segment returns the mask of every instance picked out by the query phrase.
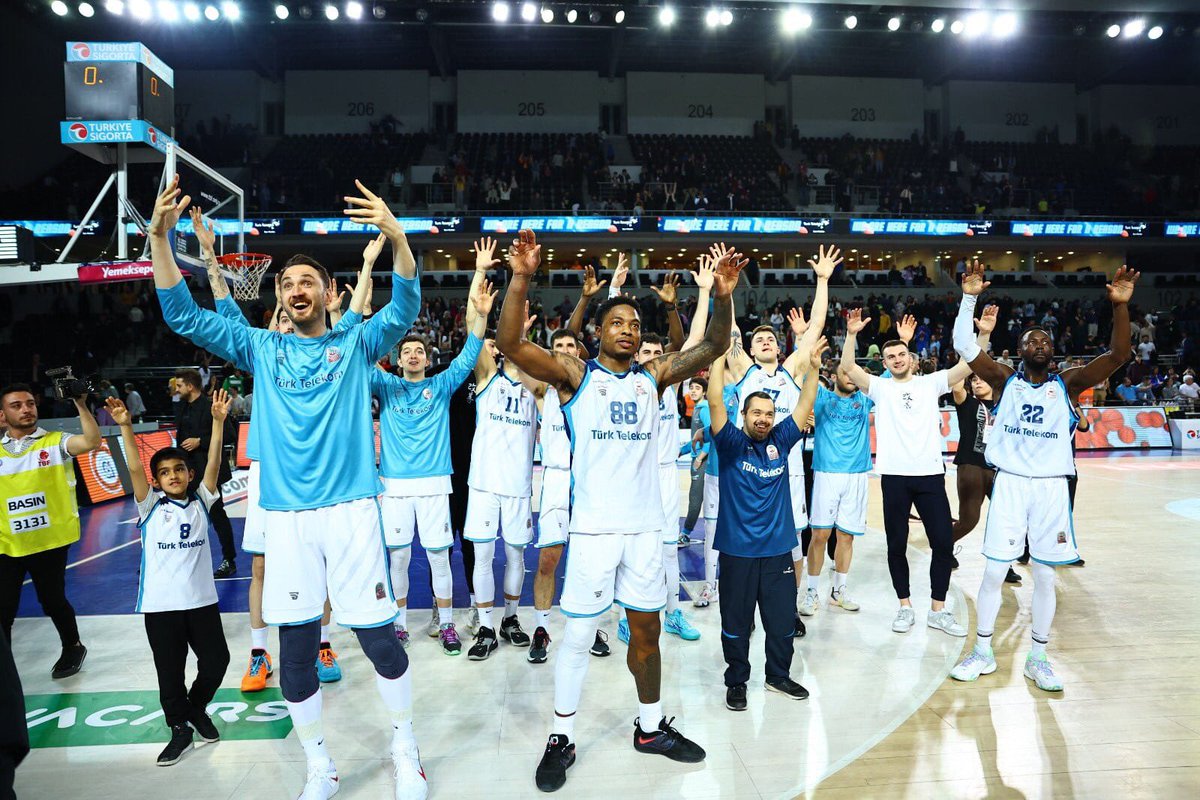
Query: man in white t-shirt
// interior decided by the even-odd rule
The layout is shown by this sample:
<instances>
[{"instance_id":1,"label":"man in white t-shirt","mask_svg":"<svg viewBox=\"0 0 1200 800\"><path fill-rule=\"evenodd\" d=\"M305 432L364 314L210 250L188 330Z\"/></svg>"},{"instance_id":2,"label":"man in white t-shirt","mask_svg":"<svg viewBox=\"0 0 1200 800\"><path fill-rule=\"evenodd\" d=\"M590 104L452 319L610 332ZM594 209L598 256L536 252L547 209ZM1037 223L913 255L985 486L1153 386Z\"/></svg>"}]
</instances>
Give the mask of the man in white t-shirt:
<instances>
[{"instance_id":1,"label":"man in white t-shirt","mask_svg":"<svg viewBox=\"0 0 1200 800\"><path fill-rule=\"evenodd\" d=\"M1137 345L1137 351L1139 356L1139 360L1145 364L1149 364L1156 350L1154 343L1149 335L1143 334L1141 338L1141 342Z\"/></svg>"},{"instance_id":2,"label":"man in white t-shirt","mask_svg":"<svg viewBox=\"0 0 1200 800\"><path fill-rule=\"evenodd\" d=\"M883 344L883 360L892 378L872 377L855 362L856 336L870 320L862 318L861 308L850 311L840 366L854 384L875 403L876 471L881 477L889 571L901 606L891 628L899 634L910 631L916 620L911 601L907 555L910 511L915 504L931 547L931 607L926 624L953 636L965 637L966 629L944 604L953 562L952 523L945 485L938 399L949 392L949 386L965 379L971 369L963 362L928 375L914 375L915 360L911 358L907 345L898 339Z\"/></svg>"}]
</instances>

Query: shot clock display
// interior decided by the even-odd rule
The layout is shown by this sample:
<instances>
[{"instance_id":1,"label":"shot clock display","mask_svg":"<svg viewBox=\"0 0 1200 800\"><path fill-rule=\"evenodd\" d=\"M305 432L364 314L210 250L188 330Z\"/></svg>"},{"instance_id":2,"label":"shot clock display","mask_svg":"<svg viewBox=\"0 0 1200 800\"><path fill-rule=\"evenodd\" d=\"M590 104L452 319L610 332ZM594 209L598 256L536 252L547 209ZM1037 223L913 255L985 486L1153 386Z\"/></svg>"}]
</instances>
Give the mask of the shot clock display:
<instances>
[{"instance_id":1,"label":"shot clock display","mask_svg":"<svg viewBox=\"0 0 1200 800\"><path fill-rule=\"evenodd\" d=\"M138 43L69 43L67 60L64 67L66 110L64 120L72 121L142 120L167 133L172 128L174 111L173 72Z\"/></svg>"}]
</instances>

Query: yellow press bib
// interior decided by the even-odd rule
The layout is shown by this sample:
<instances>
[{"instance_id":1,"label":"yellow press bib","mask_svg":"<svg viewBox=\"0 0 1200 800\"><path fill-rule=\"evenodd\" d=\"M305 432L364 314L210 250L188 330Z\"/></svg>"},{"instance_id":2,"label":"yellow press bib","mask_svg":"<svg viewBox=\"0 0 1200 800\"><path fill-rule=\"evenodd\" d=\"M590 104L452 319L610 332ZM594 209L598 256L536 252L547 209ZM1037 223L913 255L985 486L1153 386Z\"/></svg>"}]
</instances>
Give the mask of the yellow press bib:
<instances>
[{"instance_id":1,"label":"yellow press bib","mask_svg":"<svg viewBox=\"0 0 1200 800\"><path fill-rule=\"evenodd\" d=\"M75 492L75 473L70 459L63 457L61 445L65 433L52 432L35 441L23 452L15 456L0 447L0 555L24 556L71 544L80 538L79 515Z\"/></svg>"}]
</instances>

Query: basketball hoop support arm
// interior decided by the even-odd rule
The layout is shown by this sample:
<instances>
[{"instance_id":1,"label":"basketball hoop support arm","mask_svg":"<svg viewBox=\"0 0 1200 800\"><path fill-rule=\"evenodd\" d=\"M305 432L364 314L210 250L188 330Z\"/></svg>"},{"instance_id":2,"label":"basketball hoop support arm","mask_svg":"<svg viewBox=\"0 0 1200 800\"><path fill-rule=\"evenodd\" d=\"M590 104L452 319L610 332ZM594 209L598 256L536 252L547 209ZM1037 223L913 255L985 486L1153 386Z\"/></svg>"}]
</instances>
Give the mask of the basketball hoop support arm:
<instances>
[{"instance_id":1,"label":"basketball hoop support arm","mask_svg":"<svg viewBox=\"0 0 1200 800\"><path fill-rule=\"evenodd\" d=\"M167 184L177 172L177 160L181 160L211 180L229 191L229 195L206 212L207 217L223 206L236 199L238 220L236 253L245 251L244 243L245 211L244 192L240 187L181 147L174 140L166 143L166 159L160 183L160 192L165 189ZM177 252L176 256L198 268L202 269L206 266L198 260ZM149 241L143 251L143 258L147 258L149 251Z\"/></svg>"}]
</instances>

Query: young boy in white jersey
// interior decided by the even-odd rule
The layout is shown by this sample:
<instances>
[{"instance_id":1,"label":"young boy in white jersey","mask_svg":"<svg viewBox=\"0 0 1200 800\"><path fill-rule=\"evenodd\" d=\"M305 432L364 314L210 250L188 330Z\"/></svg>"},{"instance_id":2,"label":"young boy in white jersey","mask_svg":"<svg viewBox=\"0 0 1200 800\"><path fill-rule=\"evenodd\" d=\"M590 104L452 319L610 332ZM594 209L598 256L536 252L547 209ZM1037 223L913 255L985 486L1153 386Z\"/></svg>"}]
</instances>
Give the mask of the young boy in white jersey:
<instances>
[{"instance_id":1,"label":"young boy in white jersey","mask_svg":"<svg viewBox=\"0 0 1200 800\"><path fill-rule=\"evenodd\" d=\"M346 215L387 235L394 252L391 301L367 322L343 331L329 331L325 314L331 283L327 271L311 257L291 258L280 279L284 307L297 332L291 336L250 328L198 307L183 282L167 236L191 200L181 196L176 176L158 198L149 231L156 286L164 320L174 331L256 376L255 407L264 424L261 504L266 511L266 548L272 555L265 565L263 615L268 623L280 626L281 689L308 762L302 800L326 800L340 789L340 778L323 740L320 685L314 667L319 647L319 622L325 599L330 598L338 622L351 627L376 671L376 685L393 727L391 750L397 800L422 800L429 792L412 729L412 690L407 658L391 627L395 612L380 521L369 377L374 365L407 332L420 306L416 265L402 228L382 199L357 182L362 197L346 196Z\"/></svg>"},{"instance_id":2,"label":"young boy in white jersey","mask_svg":"<svg viewBox=\"0 0 1200 800\"><path fill-rule=\"evenodd\" d=\"M566 771L575 760L574 721L598 619L615 601L626 607L631 633L627 662L638 690L640 712L634 728L634 749L693 764L705 758L703 749L683 736L661 712L660 610L666 605L666 588L662 560L661 516L649 521L643 511L661 502L654 436L659 390L696 374L723 352L732 320L731 296L745 261L734 252L718 263L713 318L703 342L695 348L663 356L642 367L633 360L640 344L641 326L636 302L622 296L603 303L596 314L601 354L587 363L560 353L550 353L523 338L526 299L530 280L540 264L540 248L532 231L522 230L508 254L513 273L496 331L499 349L527 375L555 386L562 400L572 444L573 501L570 524L572 555L568 562L561 605L567 620L555 672L555 723L534 780L541 791L556 791L566 783Z\"/></svg>"},{"instance_id":3,"label":"young boy in white jersey","mask_svg":"<svg viewBox=\"0 0 1200 800\"><path fill-rule=\"evenodd\" d=\"M1121 266L1105 289L1112 306L1113 325L1109 351L1086 364L1052 376L1054 345L1051 333L1042 328L1028 328L1018 339L1018 351L1024 366L1023 374L993 360L971 337L973 312L979 295L988 287L982 264L975 260L962 279L963 298L954 328L954 345L963 362L993 388L995 419L985 450L986 460L997 469L984 536L983 553L987 560L977 602L977 641L972 651L950 674L958 681L973 681L998 669L990 641L1001 602L1001 587L1012 561L1020 556L1028 539L1034 588L1032 605L1031 650L1025 661L1024 675L1043 691L1062 691L1063 685L1046 657L1045 650L1056 609L1055 568L1078 561L1068 484L1075 471L1072 444L1079 393L1109 377L1130 360L1131 327L1128 306L1140 273Z\"/></svg>"},{"instance_id":4,"label":"young boy in white jersey","mask_svg":"<svg viewBox=\"0 0 1200 800\"><path fill-rule=\"evenodd\" d=\"M188 453L177 447L162 448L149 460L155 492L147 482L129 413L120 399L108 398L105 404L120 430L134 498L137 504L143 552L136 611L142 613L158 677L160 702L172 737L157 759L157 766L172 766L193 746L193 728L205 742L217 742L221 735L205 711L226 673L230 657L223 630L211 566L209 509L221 494L218 484L224 423L231 402L228 393L218 388L212 398L212 432L205 474L194 493L187 491L194 472L188 466ZM197 660L197 677L188 691L184 678L189 645Z\"/></svg>"}]
</instances>

